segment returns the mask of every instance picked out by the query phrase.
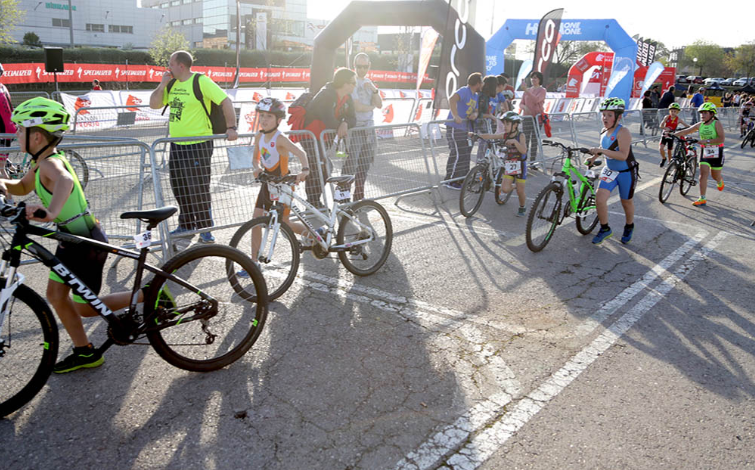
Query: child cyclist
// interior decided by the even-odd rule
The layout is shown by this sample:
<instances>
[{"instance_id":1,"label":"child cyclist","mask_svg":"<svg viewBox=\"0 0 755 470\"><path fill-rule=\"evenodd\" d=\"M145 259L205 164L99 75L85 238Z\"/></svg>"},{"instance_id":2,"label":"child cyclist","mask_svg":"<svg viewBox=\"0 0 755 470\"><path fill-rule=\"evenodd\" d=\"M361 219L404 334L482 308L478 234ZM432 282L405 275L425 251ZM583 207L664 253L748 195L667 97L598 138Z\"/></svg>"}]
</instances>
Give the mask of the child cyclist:
<instances>
[{"instance_id":1,"label":"child cyclist","mask_svg":"<svg viewBox=\"0 0 755 470\"><path fill-rule=\"evenodd\" d=\"M261 130L256 134L253 152L253 173L256 178L263 172L275 176L284 176L289 174L289 158L292 154L299 159L302 167L296 179L297 183L304 182L309 174L308 163L306 153L292 142L277 129L286 114L285 104L274 98L265 98L258 103L256 109ZM259 193L253 214L255 218L261 216L272 207L272 203L267 185L263 184ZM259 246L261 241L261 228L254 228L252 235L252 260L257 262ZM282 222L286 224L296 233L302 235L306 230L303 224L289 222L289 208L287 207L282 215ZM243 270L238 275L247 275Z\"/></svg>"},{"instance_id":2,"label":"child cyclist","mask_svg":"<svg viewBox=\"0 0 755 470\"><path fill-rule=\"evenodd\" d=\"M496 134L483 134L478 136L484 139L489 140L503 139L507 150L506 162L511 162L504 167L504 174L500 189L501 193L507 194L513 190L512 185L516 177L516 188L520 206L516 216L526 216L526 201L525 186L527 174L527 167L526 163L527 155L526 138L519 128L519 124L523 121L522 117L512 110L502 114L497 124Z\"/></svg>"},{"instance_id":3,"label":"child cyclist","mask_svg":"<svg viewBox=\"0 0 755 470\"><path fill-rule=\"evenodd\" d=\"M672 103L669 107L669 114L661 121L660 128L664 134L673 133L677 128L680 123L685 127L689 127L689 124L679 118L680 108L681 110L679 103ZM663 168L666 162L670 161L673 145L673 139L664 135L661 139L659 147L661 158L660 167ZM666 153L666 149L668 149L668 153Z\"/></svg>"},{"instance_id":4,"label":"child cyclist","mask_svg":"<svg viewBox=\"0 0 755 470\"><path fill-rule=\"evenodd\" d=\"M722 175L722 171L724 164L724 148L725 134L723 126L716 116L716 106L708 101L698 108L701 121L675 134L682 136L689 134L695 131L699 131L700 144L702 148L700 160L700 177L699 181L700 195L699 199L693 202L693 206L703 206L707 205L706 194L709 175L717 182L717 189L722 192L724 188L724 181Z\"/></svg>"},{"instance_id":5,"label":"child cyclist","mask_svg":"<svg viewBox=\"0 0 755 470\"><path fill-rule=\"evenodd\" d=\"M21 180L0 180L0 193L23 196L35 190L43 205L30 204L26 206L26 219L42 222L56 222L60 231L107 243L107 237L90 210L82 188L75 173L62 152L56 149L69 125L70 116L61 103L39 97L28 100L17 107L12 114L12 119L17 127L17 140L22 151L32 155L31 169ZM52 370L56 373L65 373L80 369L97 367L105 361L101 353L91 345L80 318L97 316L97 312L83 299L75 294L72 300L69 295L71 288L54 272L50 271L46 294L73 343L73 354L56 364ZM108 253L75 244L59 242L55 256L88 287L98 295L101 289L103 268ZM113 311L124 308L130 304L131 292L122 292L106 295L100 299ZM41 208L46 217L39 218L32 215ZM143 292L139 291L139 302L143 302Z\"/></svg>"}]
</instances>

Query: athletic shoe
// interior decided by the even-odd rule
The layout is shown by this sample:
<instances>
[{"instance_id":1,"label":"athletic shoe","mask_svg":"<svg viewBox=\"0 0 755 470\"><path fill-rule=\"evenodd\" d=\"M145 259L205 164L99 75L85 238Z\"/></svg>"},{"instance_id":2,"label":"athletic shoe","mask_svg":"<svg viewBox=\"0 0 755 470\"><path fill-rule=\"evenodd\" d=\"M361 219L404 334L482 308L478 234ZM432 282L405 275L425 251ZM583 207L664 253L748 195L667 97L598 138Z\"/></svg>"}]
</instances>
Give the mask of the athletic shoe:
<instances>
[{"instance_id":1,"label":"athletic shoe","mask_svg":"<svg viewBox=\"0 0 755 470\"><path fill-rule=\"evenodd\" d=\"M200 238L199 242L201 243L210 244L215 243L216 239L215 238L212 234L211 232L204 232L200 234Z\"/></svg>"},{"instance_id":2,"label":"athletic shoe","mask_svg":"<svg viewBox=\"0 0 755 470\"><path fill-rule=\"evenodd\" d=\"M178 227L172 231L170 233L171 236L180 236L185 235L192 230L189 229L181 226L180 226Z\"/></svg>"},{"instance_id":3,"label":"athletic shoe","mask_svg":"<svg viewBox=\"0 0 755 470\"><path fill-rule=\"evenodd\" d=\"M659 165L661 169L662 168L665 166L666 160L662 158Z\"/></svg>"},{"instance_id":4,"label":"athletic shoe","mask_svg":"<svg viewBox=\"0 0 755 470\"><path fill-rule=\"evenodd\" d=\"M612 237L612 231L609 226L609 228L605 229L601 228L594 238L593 237L592 243L597 245L600 244L607 239L611 237Z\"/></svg>"},{"instance_id":5,"label":"athletic shoe","mask_svg":"<svg viewBox=\"0 0 755 470\"><path fill-rule=\"evenodd\" d=\"M708 203L707 202L705 198L699 198L699 199L693 202L693 206L704 206Z\"/></svg>"},{"instance_id":6,"label":"athletic shoe","mask_svg":"<svg viewBox=\"0 0 755 470\"><path fill-rule=\"evenodd\" d=\"M242 269L236 272L236 276L240 278L246 279L250 278L250 277L249 273L244 269ZM260 266L259 262L253 261L255 265L259 268L260 268Z\"/></svg>"},{"instance_id":7,"label":"athletic shoe","mask_svg":"<svg viewBox=\"0 0 755 470\"><path fill-rule=\"evenodd\" d=\"M526 215L526 207L519 207L517 214L518 217L522 217Z\"/></svg>"},{"instance_id":8,"label":"athletic shoe","mask_svg":"<svg viewBox=\"0 0 755 470\"><path fill-rule=\"evenodd\" d=\"M634 227L629 227L625 225L623 233L623 236L621 237L621 241L623 244L627 244L631 241Z\"/></svg>"},{"instance_id":9,"label":"athletic shoe","mask_svg":"<svg viewBox=\"0 0 755 470\"><path fill-rule=\"evenodd\" d=\"M99 350L95 349L91 344L89 346L73 348L74 353L58 363L54 367L53 372L59 374L71 372L83 368L93 368L98 367L104 363L104 358Z\"/></svg>"},{"instance_id":10,"label":"athletic shoe","mask_svg":"<svg viewBox=\"0 0 755 470\"><path fill-rule=\"evenodd\" d=\"M456 182L452 183L447 183L443 185L448 189L460 191L461 189L461 184Z\"/></svg>"},{"instance_id":11,"label":"athletic shoe","mask_svg":"<svg viewBox=\"0 0 755 470\"><path fill-rule=\"evenodd\" d=\"M719 191L723 191L725 186L723 178L722 178L720 182L717 183L717 188Z\"/></svg>"}]
</instances>

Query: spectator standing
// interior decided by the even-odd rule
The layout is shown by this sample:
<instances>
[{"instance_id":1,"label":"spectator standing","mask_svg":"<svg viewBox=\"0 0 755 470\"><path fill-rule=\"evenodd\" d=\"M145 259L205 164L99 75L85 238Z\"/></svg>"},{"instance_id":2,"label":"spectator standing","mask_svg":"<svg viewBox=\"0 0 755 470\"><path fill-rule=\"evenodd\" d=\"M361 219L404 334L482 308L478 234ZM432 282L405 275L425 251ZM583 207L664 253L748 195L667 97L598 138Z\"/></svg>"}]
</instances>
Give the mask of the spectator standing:
<instances>
[{"instance_id":1,"label":"spectator standing","mask_svg":"<svg viewBox=\"0 0 755 470\"><path fill-rule=\"evenodd\" d=\"M13 109L10 93L3 83L0 81L0 134L15 134L17 129L15 125L11 120ZM8 175L5 169L8 154L0 153L0 178L7 179ZM0 139L0 147L9 147L12 141L11 139ZM2 78L4 71L2 64L0 64L0 78Z\"/></svg>"},{"instance_id":2,"label":"spectator standing","mask_svg":"<svg viewBox=\"0 0 755 470\"><path fill-rule=\"evenodd\" d=\"M538 133L535 126L540 126L540 117L544 112L544 103L546 96L546 90L542 87L543 77L542 73L535 71L530 74L532 86L528 88L524 81L522 85L525 90L520 104L523 111L524 116L531 116L533 121L525 120L523 129L527 138L526 141L526 148L528 149L530 161L535 161L537 156L538 146Z\"/></svg>"},{"instance_id":3,"label":"spectator standing","mask_svg":"<svg viewBox=\"0 0 755 470\"><path fill-rule=\"evenodd\" d=\"M515 91L515 87L511 85L511 79L509 75L503 72L500 76L506 79L507 83L504 88L504 92L505 91L507 90L512 92L512 95Z\"/></svg>"},{"instance_id":4,"label":"spectator standing","mask_svg":"<svg viewBox=\"0 0 755 470\"><path fill-rule=\"evenodd\" d=\"M498 107L494 113L497 117L503 113L513 110L510 101L514 96L513 87L509 87L507 78L502 75L498 75L497 78L498 85L496 89L498 100Z\"/></svg>"},{"instance_id":5,"label":"spectator standing","mask_svg":"<svg viewBox=\"0 0 755 470\"><path fill-rule=\"evenodd\" d=\"M374 109L382 109L382 99L376 86L367 76L371 65L369 56L364 53L358 53L354 59L356 78L356 86L351 94L354 105L357 128L369 128L374 127ZM352 200L357 201L364 198L364 187L368 170L370 166L374 161L377 144L376 135L374 129L366 129L353 132L350 137L348 156L344 165L342 173L355 175L355 188Z\"/></svg>"},{"instance_id":6,"label":"spectator standing","mask_svg":"<svg viewBox=\"0 0 755 470\"><path fill-rule=\"evenodd\" d=\"M352 95L357 86L357 77L355 72L346 68L339 68L334 75L333 81L326 84L315 96L307 107L304 124L304 129L312 132L318 140L325 129L335 130L337 138L346 139L348 129L356 126L356 117L354 103ZM301 143L307 155L310 171L305 183L305 188L308 202L317 208L325 207L321 200L324 182L323 178L327 178L328 170L324 163L326 159L322 158L321 165L318 165L318 160L316 142L311 139L302 139Z\"/></svg>"},{"instance_id":7,"label":"spectator standing","mask_svg":"<svg viewBox=\"0 0 755 470\"><path fill-rule=\"evenodd\" d=\"M473 130L471 124L478 117L479 97L478 93L482 90L482 74L474 73L468 77L466 86L460 88L450 97L449 102L450 111L448 117L446 136L449 147L449 157L447 161L445 180L460 178L465 176L469 170L472 146L467 133ZM461 190L461 182L453 182L446 185L448 189Z\"/></svg>"},{"instance_id":8,"label":"spectator standing","mask_svg":"<svg viewBox=\"0 0 755 470\"><path fill-rule=\"evenodd\" d=\"M194 60L189 52L177 51L170 56L169 70L165 72L159 85L152 93L150 99L150 107L156 110L166 105L170 105L169 133L170 137L189 138L184 141L170 143L169 170L171 188L179 206L179 226L171 234L176 235L190 231L212 227L210 184L211 178L211 161L214 145L212 140L194 140L190 138L213 135L212 126L208 113L212 103L221 106L227 127L227 137L231 142L238 138L235 113L232 102L225 92L207 76L200 74L196 78L191 69ZM196 97L193 90L193 80L197 80L204 99L204 106ZM200 234L200 243L213 243L215 239L210 231ZM168 85L173 79L173 83L168 92Z\"/></svg>"},{"instance_id":9,"label":"spectator standing","mask_svg":"<svg viewBox=\"0 0 755 470\"><path fill-rule=\"evenodd\" d=\"M642 106L643 112L643 126L640 127L640 135L644 135L644 128L650 128L654 120L653 117L653 107L650 90L646 90L643 96Z\"/></svg>"},{"instance_id":10,"label":"spectator standing","mask_svg":"<svg viewBox=\"0 0 755 470\"><path fill-rule=\"evenodd\" d=\"M705 89L704 87L700 87L697 92L693 95L691 99L690 106L697 110L704 102L704 95ZM698 123L698 112L694 112L692 119L692 124Z\"/></svg>"},{"instance_id":11,"label":"spectator standing","mask_svg":"<svg viewBox=\"0 0 755 470\"><path fill-rule=\"evenodd\" d=\"M482 89L480 93L479 103L478 118L475 123L476 132L486 134L490 134L494 132L497 127L497 122L496 115L499 105L498 80L496 76L489 75L484 77ZM477 161L479 161L484 157L486 149L486 145L481 142L478 144Z\"/></svg>"},{"instance_id":12,"label":"spectator standing","mask_svg":"<svg viewBox=\"0 0 755 470\"><path fill-rule=\"evenodd\" d=\"M100 86L100 82L98 79L94 79L92 83L92 91L102 91L102 87Z\"/></svg>"},{"instance_id":13,"label":"spectator standing","mask_svg":"<svg viewBox=\"0 0 755 470\"><path fill-rule=\"evenodd\" d=\"M732 96L730 92L726 92L722 98L722 105L724 108L733 106L732 105Z\"/></svg>"},{"instance_id":14,"label":"spectator standing","mask_svg":"<svg viewBox=\"0 0 755 470\"><path fill-rule=\"evenodd\" d=\"M657 85L654 85L651 89L650 99L651 99L653 106L653 108L659 108L660 98L661 96Z\"/></svg>"},{"instance_id":15,"label":"spectator standing","mask_svg":"<svg viewBox=\"0 0 755 470\"><path fill-rule=\"evenodd\" d=\"M662 96L659 103L659 109L668 109L671 104L675 102L675 87L671 86Z\"/></svg>"}]
</instances>

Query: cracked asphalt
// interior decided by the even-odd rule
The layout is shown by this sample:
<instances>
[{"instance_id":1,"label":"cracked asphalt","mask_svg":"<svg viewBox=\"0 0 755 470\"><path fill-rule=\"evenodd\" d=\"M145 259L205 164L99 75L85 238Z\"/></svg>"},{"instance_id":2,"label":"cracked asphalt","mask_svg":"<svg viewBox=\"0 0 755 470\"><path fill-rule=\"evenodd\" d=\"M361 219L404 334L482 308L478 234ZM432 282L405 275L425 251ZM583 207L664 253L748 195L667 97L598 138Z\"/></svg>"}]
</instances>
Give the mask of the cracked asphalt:
<instances>
[{"instance_id":1,"label":"cracked asphalt","mask_svg":"<svg viewBox=\"0 0 755 470\"><path fill-rule=\"evenodd\" d=\"M458 192L443 189L384 202L394 226L393 251L385 266L375 275L355 279L334 257L319 261L305 253L296 283L272 305L264 333L246 356L223 370L206 374L188 373L166 364L147 346L112 347L101 368L52 377L34 401L0 422L0 460L3 468L239 469L598 468L746 468L755 466L755 349L753 320L755 252L753 150L727 149L725 192L710 191L708 208L692 208L695 187L685 199L675 192L664 206L657 201L660 172L655 146L634 145L646 187L636 195L637 217L633 243L623 246L616 237L597 247L577 232L572 219L565 221L543 253L531 254L524 242L525 218L516 218L516 197L501 208L488 193L478 214L467 220L458 211ZM133 265L124 262L106 271L106 286L127 286ZM43 293L47 274L39 265L23 267L30 286ZM528 205L550 178L534 171L527 184ZM104 325L96 319L84 322L96 344L105 339ZM620 232L624 221L619 202L610 206L611 227ZM61 326L61 356L71 345ZM219 243L229 240L233 230L216 231Z\"/></svg>"}]
</instances>

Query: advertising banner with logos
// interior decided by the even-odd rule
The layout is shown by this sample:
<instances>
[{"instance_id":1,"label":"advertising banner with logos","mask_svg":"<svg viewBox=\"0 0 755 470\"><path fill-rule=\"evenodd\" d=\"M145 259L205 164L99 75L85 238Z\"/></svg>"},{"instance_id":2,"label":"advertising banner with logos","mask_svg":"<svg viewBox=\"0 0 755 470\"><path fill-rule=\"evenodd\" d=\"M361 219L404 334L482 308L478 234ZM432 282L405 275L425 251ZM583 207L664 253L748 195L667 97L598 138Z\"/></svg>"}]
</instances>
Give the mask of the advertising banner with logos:
<instances>
[{"instance_id":1,"label":"advertising banner with logos","mask_svg":"<svg viewBox=\"0 0 755 470\"><path fill-rule=\"evenodd\" d=\"M111 82L160 82L165 69L161 67L145 65L91 64L77 64L65 63L65 71L57 74L58 83L89 83L96 78L104 83ZM240 81L244 83L272 81L277 83L284 82L296 83L308 82L310 78L310 69L302 68L242 68L240 72ZM45 72L44 63L28 63L4 64L5 72L2 79L4 84L53 83L54 74ZM369 75L373 81L388 83L416 83L418 74L372 70ZM230 83L234 80L235 67L210 67L194 66L193 71L206 74L217 83ZM423 82L432 83L426 75Z\"/></svg>"}]
</instances>

